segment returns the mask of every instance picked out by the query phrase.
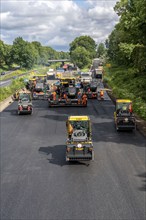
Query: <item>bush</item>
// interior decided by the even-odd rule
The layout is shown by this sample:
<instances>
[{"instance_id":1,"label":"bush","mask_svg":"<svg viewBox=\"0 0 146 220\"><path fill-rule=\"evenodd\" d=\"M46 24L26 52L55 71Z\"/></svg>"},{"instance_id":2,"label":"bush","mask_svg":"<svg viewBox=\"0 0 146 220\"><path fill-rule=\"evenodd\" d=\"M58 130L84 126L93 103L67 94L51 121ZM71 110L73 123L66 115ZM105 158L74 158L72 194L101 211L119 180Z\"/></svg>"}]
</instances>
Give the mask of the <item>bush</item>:
<instances>
[{"instance_id":1,"label":"bush","mask_svg":"<svg viewBox=\"0 0 146 220\"><path fill-rule=\"evenodd\" d=\"M105 80L112 89L113 94L118 98L131 99L133 102L133 108L136 113L141 117L144 119L146 119L146 97L145 93L146 89L146 77L144 74L140 74L137 69L131 68L125 69L124 67L114 66L109 70L108 68L104 67L104 69L106 73L104 78Z\"/></svg>"}]
</instances>

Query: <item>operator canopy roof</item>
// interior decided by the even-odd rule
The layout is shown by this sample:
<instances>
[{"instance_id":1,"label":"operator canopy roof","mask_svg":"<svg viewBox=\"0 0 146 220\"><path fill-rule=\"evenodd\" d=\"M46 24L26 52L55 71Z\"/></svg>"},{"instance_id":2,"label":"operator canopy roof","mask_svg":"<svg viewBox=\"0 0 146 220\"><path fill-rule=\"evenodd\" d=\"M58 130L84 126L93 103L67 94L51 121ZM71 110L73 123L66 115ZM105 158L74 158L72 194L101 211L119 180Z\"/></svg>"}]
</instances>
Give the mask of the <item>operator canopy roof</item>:
<instances>
[{"instance_id":1,"label":"operator canopy roof","mask_svg":"<svg viewBox=\"0 0 146 220\"><path fill-rule=\"evenodd\" d=\"M116 102L119 103L128 103L133 102L131 100L127 99L117 99Z\"/></svg>"},{"instance_id":2,"label":"operator canopy roof","mask_svg":"<svg viewBox=\"0 0 146 220\"><path fill-rule=\"evenodd\" d=\"M68 119L70 121L86 121L91 119L87 116L69 116Z\"/></svg>"}]
</instances>

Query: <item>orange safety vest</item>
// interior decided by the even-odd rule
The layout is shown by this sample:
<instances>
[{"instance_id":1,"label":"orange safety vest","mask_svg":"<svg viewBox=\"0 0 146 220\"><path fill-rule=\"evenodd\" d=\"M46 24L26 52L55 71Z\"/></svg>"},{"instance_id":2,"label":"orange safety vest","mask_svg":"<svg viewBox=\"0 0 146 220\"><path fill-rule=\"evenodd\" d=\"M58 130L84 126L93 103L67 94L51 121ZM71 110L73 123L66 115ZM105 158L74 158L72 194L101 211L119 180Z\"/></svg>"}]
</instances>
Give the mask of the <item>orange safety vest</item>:
<instances>
[{"instance_id":1,"label":"orange safety vest","mask_svg":"<svg viewBox=\"0 0 146 220\"><path fill-rule=\"evenodd\" d=\"M63 98L66 99L67 97L66 93L65 95L64 93Z\"/></svg>"},{"instance_id":2,"label":"orange safety vest","mask_svg":"<svg viewBox=\"0 0 146 220\"><path fill-rule=\"evenodd\" d=\"M132 104L130 104L129 107L129 112L132 113L133 109L132 108Z\"/></svg>"},{"instance_id":3,"label":"orange safety vest","mask_svg":"<svg viewBox=\"0 0 146 220\"><path fill-rule=\"evenodd\" d=\"M101 89L100 94L101 98L104 94L104 93Z\"/></svg>"},{"instance_id":4,"label":"orange safety vest","mask_svg":"<svg viewBox=\"0 0 146 220\"><path fill-rule=\"evenodd\" d=\"M69 134L72 134L73 132L73 128L71 124L69 124L68 129Z\"/></svg>"},{"instance_id":5,"label":"orange safety vest","mask_svg":"<svg viewBox=\"0 0 146 220\"><path fill-rule=\"evenodd\" d=\"M85 104L86 104L87 100L87 97L85 93L82 97L82 103Z\"/></svg>"},{"instance_id":6,"label":"orange safety vest","mask_svg":"<svg viewBox=\"0 0 146 220\"><path fill-rule=\"evenodd\" d=\"M56 92L53 92L53 100L56 100Z\"/></svg>"}]
</instances>

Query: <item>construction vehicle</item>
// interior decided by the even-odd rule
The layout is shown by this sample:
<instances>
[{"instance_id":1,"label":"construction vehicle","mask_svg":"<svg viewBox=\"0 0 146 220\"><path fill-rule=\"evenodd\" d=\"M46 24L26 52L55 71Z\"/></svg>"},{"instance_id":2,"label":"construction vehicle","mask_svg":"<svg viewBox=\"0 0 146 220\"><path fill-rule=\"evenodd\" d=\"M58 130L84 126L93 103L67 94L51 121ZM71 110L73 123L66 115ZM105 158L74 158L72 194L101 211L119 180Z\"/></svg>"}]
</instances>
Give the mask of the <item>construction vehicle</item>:
<instances>
[{"instance_id":1,"label":"construction vehicle","mask_svg":"<svg viewBox=\"0 0 146 220\"><path fill-rule=\"evenodd\" d=\"M94 77L95 78L99 81L102 82L103 78L103 71L102 67L98 67L98 69L94 69L93 73Z\"/></svg>"},{"instance_id":2,"label":"construction vehicle","mask_svg":"<svg viewBox=\"0 0 146 220\"><path fill-rule=\"evenodd\" d=\"M61 78L60 81L60 86L59 84L54 92L53 90L48 100L49 104L49 107L53 107L70 106L80 106L86 107L87 105L87 96L80 91L79 88L76 88L75 79L74 77L68 77L66 78Z\"/></svg>"},{"instance_id":3,"label":"construction vehicle","mask_svg":"<svg viewBox=\"0 0 146 220\"><path fill-rule=\"evenodd\" d=\"M66 124L67 132L66 151L66 161L83 161L81 160L87 161L94 160L94 153L92 140L91 123L90 118L87 116L69 116L67 121Z\"/></svg>"},{"instance_id":4,"label":"construction vehicle","mask_svg":"<svg viewBox=\"0 0 146 220\"><path fill-rule=\"evenodd\" d=\"M36 79L34 78L30 78L28 84L27 82L26 88L32 92L36 85Z\"/></svg>"},{"instance_id":5,"label":"construction vehicle","mask_svg":"<svg viewBox=\"0 0 146 220\"><path fill-rule=\"evenodd\" d=\"M117 99L116 102L115 110L114 115L115 126L117 131L122 130L131 130L136 129L136 122L134 114L132 108L132 101L128 99Z\"/></svg>"},{"instance_id":6,"label":"construction vehicle","mask_svg":"<svg viewBox=\"0 0 146 220\"><path fill-rule=\"evenodd\" d=\"M92 80L92 77L90 72L82 72L80 77L80 81L85 84L89 84Z\"/></svg>"},{"instance_id":7,"label":"construction vehicle","mask_svg":"<svg viewBox=\"0 0 146 220\"><path fill-rule=\"evenodd\" d=\"M37 82L35 88L33 90L33 99L43 99L44 97L44 84L41 82Z\"/></svg>"},{"instance_id":8,"label":"construction vehicle","mask_svg":"<svg viewBox=\"0 0 146 220\"><path fill-rule=\"evenodd\" d=\"M91 99L97 99L97 82L96 81L92 81L85 87L84 88L85 92L88 98Z\"/></svg>"},{"instance_id":9,"label":"construction vehicle","mask_svg":"<svg viewBox=\"0 0 146 220\"><path fill-rule=\"evenodd\" d=\"M87 95L84 95L86 94L80 92L80 91L77 93L75 93L74 87L73 90L69 90L71 91L69 92L73 91L72 92L72 94L62 90L58 93L57 91L53 91L48 99L49 107L67 107L71 106L80 107L87 107Z\"/></svg>"},{"instance_id":10,"label":"construction vehicle","mask_svg":"<svg viewBox=\"0 0 146 220\"><path fill-rule=\"evenodd\" d=\"M32 101L31 93L29 92L21 92L20 94L19 92L18 105L18 115L26 113L28 114L32 114L33 110Z\"/></svg>"},{"instance_id":11,"label":"construction vehicle","mask_svg":"<svg viewBox=\"0 0 146 220\"><path fill-rule=\"evenodd\" d=\"M57 68L55 76L57 80L58 79L59 79L63 76L64 70L63 68Z\"/></svg>"},{"instance_id":12,"label":"construction vehicle","mask_svg":"<svg viewBox=\"0 0 146 220\"><path fill-rule=\"evenodd\" d=\"M33 99L47 99L49 96L49 85L47 83L47 75L45 74L39 75L41 74L33 76L35 84L34 82L34 84L32 90Z\"/></svg>"},{"instance_id":13,"label":"construction vehicle","mask_svg":"<svg viewBox=\"0 0 146 220\"><path fill-rule=\"evenodd\" d=\"M76 78L71 76L66 76L68 77L61 77L60 80L60 84L66 87L68 87L70 85L75 85L75 82Z\"/></svg>"}]
</instances>

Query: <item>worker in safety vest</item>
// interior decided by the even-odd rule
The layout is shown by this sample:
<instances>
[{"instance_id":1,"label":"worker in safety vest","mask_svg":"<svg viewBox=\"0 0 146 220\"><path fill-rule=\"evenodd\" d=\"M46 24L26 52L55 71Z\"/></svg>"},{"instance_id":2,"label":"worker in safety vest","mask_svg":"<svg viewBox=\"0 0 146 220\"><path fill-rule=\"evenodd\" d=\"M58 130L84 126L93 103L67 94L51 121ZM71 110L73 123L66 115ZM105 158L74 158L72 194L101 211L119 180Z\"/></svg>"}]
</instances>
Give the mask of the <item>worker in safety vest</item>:
<instances>
[{"instance_id":1,"label":"worker in safety vest","mask_svg":"<svg viewBox=\"0 0 146 220\"><path fill-rule=\"evenodd\" d=\"M64 92L63 96L63 100L64 98L67 102L67 97L68 99L66 92Z\"/></svg>"},{"instance_id":2,"label":"worker in safety vest","mask_svg":"<svg viewBox=\"0 0 146 220\"><path fill-rule=\"evenodd\" d=\"M78 103L79 104L80 104L82 99L82 95L80 91L80 89L77 95Z\"/></svg>"},{"instance_id":3,"label":"worker in safety vest","mask_svg":"<svg viewBox=\"0 0 146 220\"><path fill-rule=\"evenodd\" d=\"M56 94L55 90L52 94L53 96L53 100L56 100Z\"/></svg>"},{"instance_id":4,"label":"worker in safety vest","mask_svg":"<svg viewBox=\"0 0 146 220\"><path fill-rule=\"evenodd\" d=\"M133 109L132 108L132 104L130 102L129 107L129 111L132 115Z\"/></svg>"},{"instance_id":5,"label":"worker in safety vest","mask_svg":"<svg viewBox=\"0 0 146 220\"><path fill-rule=\"evenodd\" d=\"M102 90L100 90L100 99L103 99L104 97L104 91Z\"/></svg>"},{"instance_id":6,"label":"worker in safety vest","mask_svg":"<svg viewBox=\"0 0 146 220\"><path fill-rule=\"evenodd\" d=\"M73 132L73 127L69 122L68 130L69 136L71 136Z\"/></svg>"},{"instance_id":7,"label":"worker in safety vest","mask_svg":"<svg viewBox=\"0 0 146 220\"><path fill-rule=\"evenodd\" d=\"M87 104L87 95L84 93L82 97L82 104L85 105Z\"/></svg>"}]
</instances>

